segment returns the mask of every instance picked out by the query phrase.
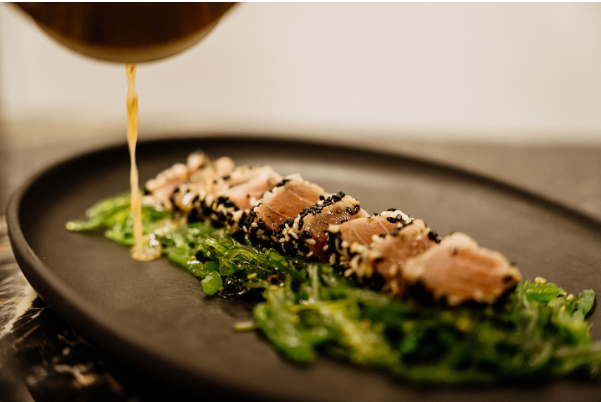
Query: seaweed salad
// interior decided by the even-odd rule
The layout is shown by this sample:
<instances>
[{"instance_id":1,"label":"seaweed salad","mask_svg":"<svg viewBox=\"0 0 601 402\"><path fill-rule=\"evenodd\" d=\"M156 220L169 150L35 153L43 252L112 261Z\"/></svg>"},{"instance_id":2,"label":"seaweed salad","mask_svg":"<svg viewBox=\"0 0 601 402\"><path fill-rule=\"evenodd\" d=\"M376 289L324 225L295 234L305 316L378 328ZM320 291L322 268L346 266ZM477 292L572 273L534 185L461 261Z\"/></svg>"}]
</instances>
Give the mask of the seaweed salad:
<instances>
[{"instance_id":1,"label":"seaweed salad","mask_svg":"<svg viewBox=\"0 0 601 402\"><path fill-rule=\"evenodd\" d=\"M358 365L391 371L407 381L418 383L471 384L542 380L573 374L583 377L596 377L601 359L601 342L592 342L589 323L584 319L594 306L594 292L588 289L574 295L543 279L525 280L507 291L493 303L466 303L451 305L430 299L397 297L392 291L382 291L382 286L339 269L336 261L322 261L277 247L262 237L205 219L183 219L180 213L159 203L146 203L142 210L144 231L148 245L160 248L162 254L200 280L207 297L237 297L258 300L253 310L254 322L239 323L234 330L259 330L283 356L300 364L310 364L320 352ZM74 231L104 230L105 237L131 247L134 241L129 195L121 195L98 202L87 211L87 220L68 222L67 229Z\"/></svg>"}]
</instances>

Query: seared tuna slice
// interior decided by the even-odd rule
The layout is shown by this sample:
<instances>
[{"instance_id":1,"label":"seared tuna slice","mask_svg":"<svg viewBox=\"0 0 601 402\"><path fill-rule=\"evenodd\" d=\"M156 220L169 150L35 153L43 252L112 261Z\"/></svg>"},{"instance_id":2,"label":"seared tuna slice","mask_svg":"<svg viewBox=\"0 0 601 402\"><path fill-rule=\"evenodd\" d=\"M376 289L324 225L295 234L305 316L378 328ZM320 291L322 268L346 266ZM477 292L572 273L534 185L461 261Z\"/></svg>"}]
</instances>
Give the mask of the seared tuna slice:
<instances>
[{"instance_id":1,"label":"seared tuna slice","mask_svg":"<svg viewBox=\"0 0 601 402\"><path fill-rule=\"evenodd\" d=\"M429 229L422 220L416 219L403 227L394 229L383 237L376 237L369 247L351 260L349 267L345 272L346 277L355 274L360 281L381 284L384 291L397 295L402 292L402 285L400 281L405 264L410 258L421 254L436 244L438 240L436 234Z\"/></svg>"},{"instance_id":2,"label":"seared tuna slice","mask_svg":"<svg viewBox=\"0 0 601 402\"><path fill-rule=\"evenodd\" d=\"M222 179L219 185L215 185L205 197L203 204L203 213L208 216L215 225L226 225L232 233L236 233L240 231L240 222L244 222L251 208L256 205L264 193L272 189L277 183L281 181L282 177L269 166L257 167L250 167L244 166L235 169L228 177Z\"/></svg>"},{"instance_id":3,"label":"seared tuna slice","mask_svg":"<svg viewBox=\"0 0 601 402\"><path fill-rule=\"evenodd\" d=\"M422 254L407 261L402 272L403 283L405 288L409 293L413 290L426 291L432 295L435 300L446 300L448 305L455 306L465 302L472 301L480 303L492 304L507 291L515 287L521 279L521 275L518 269L510 263L501 253L480 247L475 241L465 234L457 232L443 239L437 247L433 247Z\"/></svg>"},{"instance_id":4,"label":"seared tuna slice","mask_svg":"<svg viewBox=\"0 0 601 402\"><path fill-rule=\"evenodd\" d=\"M412 218L399 210L390 209L380 214L376 214L370 217L363 217L348 221L338 225L330 225L328 229L328 250L331 254L329 260L330 264L342 267L347 267L351 259L356 255L364 251L374 240L374 236L379 237L383 236L396 228L402 228L412 221Z\"/></svg>"},{"instance_id":5,"label":"seared tuna slice","mask_svg":"<svg viewBox=\"0 0 601 402\"><path fill-rule=\"evenodd\" d=\"M211 163L207 164L190 176L190 181L179 186L176 190L171 198L175 210L181 211L186 215L190 221L207 220L202 210L203 205L203 201L207 195L217 191L216 188L223 188L223 184L224 178L229 176L234 169L234 163L229 157L222 157Z\"/></svg>"},{"instance_id":6,"label":"seared tuna slice","mask_svg":"<svg viewBox=\"0 0 601 402\"><path fill-rule=\"evenodd\" d=\"M197 151L188 156L186 164L180 163L176 163L171 167L162 171L154 178L147 181L145 187L147 193L155 198L162 203L165 208L172 209L171 197L176 189L182 184L189 181L192 176L202 168L211 165L208 158L202 151Z\"/></svg>"},{"instance_id":7,"label":"seared tuna slice","mask_svg":"<svg viewBox=\"0 0 601 402\"><path fill-rule=\"evenodd\" d=\"M359 201L341 192L332 195L303 210L295 219L286 222L279 239L282 249L287 253L293 255L299 254L325 263L330 259L327 251L328 229L330 225L336 225L359 218L365 218L369 215L360 207Z\"/></svg>"},{"instance_id":8,"label":"seared tuna slice","mask_svg":"<svg viewBox=\"0 0 601 402\"><path fill-rule=\"evenodd\" d=\"M265 193L257 205L252 208L246 221L242 228L256 242L265 246L277 246L280 233L287 220L293 220L304 208L312 206L325 196L325 192L320 186L306 181L297 173L286 177L270 191Z\"/></svg>"},{"instance_id":9,"label":"seared tuna slice","mask_svg":"<svg viewBox=\"0 0 601 402\"><path fill-rule=\"evenodd\" d=\"M227 177L235 168L235 163L231 158L227 157L220 157L218 159L191 175L190 182L193 183L207 182L211 179Z\"/></svg>"}]
</instances>

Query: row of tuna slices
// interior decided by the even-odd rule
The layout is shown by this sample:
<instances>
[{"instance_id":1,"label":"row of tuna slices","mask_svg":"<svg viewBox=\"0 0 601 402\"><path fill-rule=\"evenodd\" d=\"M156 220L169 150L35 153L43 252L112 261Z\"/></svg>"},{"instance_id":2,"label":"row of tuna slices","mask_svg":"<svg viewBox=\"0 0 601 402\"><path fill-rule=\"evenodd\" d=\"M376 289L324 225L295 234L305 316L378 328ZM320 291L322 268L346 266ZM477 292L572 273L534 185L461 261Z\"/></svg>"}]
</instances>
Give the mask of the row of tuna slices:
<instances>
[{"instance_id":1,"label":"row of tuna slices","mask_svg":"<svg viewBox=\"0 0 601 402\"><path fill-rule=\"evenodd\" d=\"M401 211L393 209L369 216L360 206L359 201L343 193L327 194L319 185L305 181L298 173L282 178L270 167L235 167L230 158L221 158L211 163L202 153L193 153L186 164L176 164L147 183L147 191L163 202L165 206L185 214L189 221L205 220L215 225L225 225L233 233L247 233L255 244L275 248L289 255L300 255L323 262L329 262L343 271L345 275L355 277L358 281L396 296L427 296L454 306L470 301L491 304L521 281L521 273L501 253L483 248L465 234L455 233L441 240L422 220L412 218Z\"/></svg>"},{"instance_id":2,"label":"row of tuna slices","mask_svg":"<svg viewBox=\"0 0 601 402\"><path fill-rule=\"evenodd\" d=\"M149 180L146 185L147 193L153 196L161 202L164 207L186 216L188 222L201 221L206 221L216 226L227 226L232 233L240 232L240 223L244 222L249 211L255 205L265 192L270 190L283 178L269 166L253 167L244 166L236 167L231 158L223 157L211 162L202 152L195 152L188 159L188 180L184 181L183 164L176 164L160 173L157 178ZM189 163L199 160L203 163Z\"/></svg>"},{"instance_id":3,"label":"row of tuna slices","mask_svg":"<svg viewBox=\"0 0 601 402\"><path fill-rule=\"evenodd\" d=\"M396 227L389 229L395 222L389 217L391 210L381 214L378 222L382 224L381 233L375 233L377 226L368 221L377 217L356 220L352 222L352 231L344 227L348 224L330 226L330 244L338 250L339 259L332 257L330 261L344 270L344 276L355 276L358 281L391 294L423 299L425 296L436 301L445 301L450 307L473 301L485 304L493 304L504 294L515 287L522 279L519 269L508 261L501 253L480 247L475 241L465 234L457 232L441 240L421 219L407 219L396 211L392 212L396 221ZM372 236L371 240L357 235L361 228L370 225ZM382 220L386 216L387 226Z\"/></svg>"}]
</instances>

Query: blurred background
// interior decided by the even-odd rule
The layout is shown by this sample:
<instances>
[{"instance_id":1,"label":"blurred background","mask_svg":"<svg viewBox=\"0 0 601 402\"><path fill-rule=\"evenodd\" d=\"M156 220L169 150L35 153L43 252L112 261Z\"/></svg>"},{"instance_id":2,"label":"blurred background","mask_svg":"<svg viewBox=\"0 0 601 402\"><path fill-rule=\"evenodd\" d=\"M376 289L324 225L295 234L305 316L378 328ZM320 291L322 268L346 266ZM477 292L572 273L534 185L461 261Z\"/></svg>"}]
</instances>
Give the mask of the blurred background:
<instances>
[{"instance_id":1,"label":"blurred background","mask_svg":"<svg viewBox=\"0 0 601 402\"><path fill-rule=\"evenodd\" d=\"M141 131L215 131L292 133L345 138L368 135L374 140L391 137L505 143L510 142L601 143L601 4L258 4L242 4L231 10L204 42L173 58L138 66ZM67 50L42 33L24 14L9 4L0 4L0 105L3 117L13 122L44 122L50 124L67 120L91 127L94 123L124 129L125 67L89 59ZM85 133L77 133L77 140L83 142ZM27 141L24 137L9 141Z\"/></svg>"},{"instance_id":2,"label":"blurred background","mask_svg":"<svg viewBox=\"0 0 601 402\"><path fill-rule=\"evenodd\" d=\"M140 140L166 136L197 136L209 133L252 134L308 138L373 147L435 159L499 178L566 202L574 202L590 211L601 212L601 63L601 4L490 4L468 3L464 4L246 3L233 8L206 39L184 53L161 61L139 65L137 86L140 106ZM33 172L68 156L106 144L125 144L125 66L91 59L68 50L45 35L27 16L11 4L0 4L0 194L0 207L3 211L9 195ZM578 190L566 193L565 186L580 179Z\"/></svg>"}]
</instances>

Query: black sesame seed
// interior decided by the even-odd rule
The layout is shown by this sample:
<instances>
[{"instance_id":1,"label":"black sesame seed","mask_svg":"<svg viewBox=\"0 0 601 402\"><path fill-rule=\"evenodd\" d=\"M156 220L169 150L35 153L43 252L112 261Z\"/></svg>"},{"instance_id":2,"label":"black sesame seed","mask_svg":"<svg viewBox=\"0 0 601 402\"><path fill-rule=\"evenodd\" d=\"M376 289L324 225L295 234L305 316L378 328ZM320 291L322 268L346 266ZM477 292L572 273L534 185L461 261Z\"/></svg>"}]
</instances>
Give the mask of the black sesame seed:
<instances>
[{"instance_id":1,"label":"black sesame seed","mask_svg":"<svg viewBox=\"0 0 601 402\"><path fill-rule=\"evenodd\" d=\"M431 230L428 233L428 238L431 240L437 242L435 243L440 243L441 240L438 234L435 232Z\"/></svg>"}]
</instances>

